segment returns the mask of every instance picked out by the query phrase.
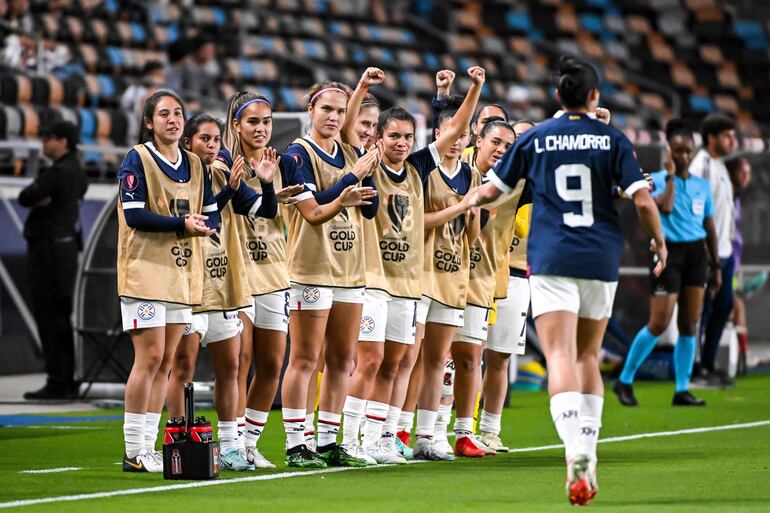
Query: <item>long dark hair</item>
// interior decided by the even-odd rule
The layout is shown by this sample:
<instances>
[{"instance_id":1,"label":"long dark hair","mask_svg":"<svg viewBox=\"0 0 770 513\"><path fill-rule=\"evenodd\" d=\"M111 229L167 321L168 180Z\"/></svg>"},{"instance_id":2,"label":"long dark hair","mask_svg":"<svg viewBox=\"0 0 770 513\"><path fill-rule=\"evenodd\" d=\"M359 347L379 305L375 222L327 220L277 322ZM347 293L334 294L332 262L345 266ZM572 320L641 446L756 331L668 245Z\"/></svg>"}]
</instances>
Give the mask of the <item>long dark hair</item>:
<instances>
[{"instance_id":1,"label":"long dark hair","mask_svg":"<svg viewBox=\"0 0 770 513\"><path fill-rule=\"evenodd\" d=\"M557 81L557 87L561 102L565 108L580 108L587 105L590 91L599 88L599 79L596 70L587 62L579 58L566 56L561 58L559 65L559 73Z\"/></svg>"},{"instance_id":2,"label":"long dark hair","mask_svg":"<svg viewBox=\"0 0 770 513\"><path fill-rule=\"evenodd\" d=\"M164 97L170 97L176 101L180 106L182 110L183 118L186 119L186 113L183 101L173 92L166 90L159 90L149 97L145 102L140 123L139 144L154 140L153 139L154 135L153 130L147 127L147 123L152 122L153 115L159 101Z\"/></svg>"},{"instance_id":3,"label":"long dark hair","mask_svg":"<svg viewBox=\"0 0 770 513\"><path fill-rule=\"evenodd\" d=\"M236 121L240 122L243 113L242 109L247 103L255 101L261 101L268 105L272 111L272 106L268 99L262 94L242 91L233 95L229 102L226 118L222 134L222 144L230 153L233 159L242 154L240 134L233 128L233 122Z\"/></svg>"}]
</instances>

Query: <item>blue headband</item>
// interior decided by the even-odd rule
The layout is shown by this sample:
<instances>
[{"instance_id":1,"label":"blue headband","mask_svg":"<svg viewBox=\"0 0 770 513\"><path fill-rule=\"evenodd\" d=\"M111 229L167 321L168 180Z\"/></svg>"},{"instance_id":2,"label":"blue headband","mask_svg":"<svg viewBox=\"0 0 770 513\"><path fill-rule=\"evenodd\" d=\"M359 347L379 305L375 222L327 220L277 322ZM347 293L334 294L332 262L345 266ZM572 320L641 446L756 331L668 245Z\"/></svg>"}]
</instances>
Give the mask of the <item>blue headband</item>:
<instances>
[{"instance_id":1,"label":"blue headband","mask_svg":"<svg viewBox=\"0 0 770 513\"><path fill-rule=\"evenodd\" d=\"M236 112L233 119L235 120L239 119L240 115L245 108L251 104L260 102L266 104L272 111L272 106L269 101L261 98L257 98L246 102Z\"/></svg>"}]
</instances>

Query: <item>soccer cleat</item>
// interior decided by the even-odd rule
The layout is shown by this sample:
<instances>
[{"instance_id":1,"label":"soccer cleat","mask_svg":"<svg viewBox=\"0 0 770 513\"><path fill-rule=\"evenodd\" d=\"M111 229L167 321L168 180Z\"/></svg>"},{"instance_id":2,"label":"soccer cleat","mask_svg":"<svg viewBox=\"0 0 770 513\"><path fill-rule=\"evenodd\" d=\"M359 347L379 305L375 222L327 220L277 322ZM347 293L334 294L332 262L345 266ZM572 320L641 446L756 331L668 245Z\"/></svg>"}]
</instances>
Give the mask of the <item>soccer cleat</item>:
<instances>
[{"instance_id":1,"label":"soccer cleat","mask_svg":"<svg viewBox=\"0 0 770 513\"><path fill-rule=\"evenodd\" d=\"M699 399L694 396L688 391L674 393L672 401L672 406L705 406L706 404L705 400Z\"/></svg>"},{"instance_id":2,"label":"soccer cleat","mask_svg":"<svg viewBox=\"0 0 770 513\"><path fill-rule=\"evenodd\" d=\"M625 406L632 406L630 407L638 406L638 403L635 397L633 390L632 385L623 384L618 380L613 384L612 389L617 396L621 404Z\"/></svg>"},{"instance_id":3,"label":"soccer cleat","mask_svg":"<svg viewBox=\"0 0 770 513\"><path fill-rule=\"evenodd\" d=\"M365 454L358 444L352 447L344 447L333 443L319 448L318 455L328 466L339 467L365 467L374 465L377 463Z\"/></svg>"},{"instance_id":4,"label":"soccer cleat","mask_svg":"<svg viewBox=\"0 0 770 513\"><path fill-rule=\"evenodd\" d=\"M567 474L566 491L570 504L575 505L585 506L594 498L599 487L592 487L589 474L589 458L585 455L580 455L567 461Z\"/></svg>"},{"instance_id":5,"label":"soccer cleat","mask_svg":"<svg viewBox=\"0 0 770 513\"><path fill-rule=\"evenodd\" d=\"M454 454L458 457L469 457L474 458L479 457L483 457L485 453L474 444L470 436L461 436L456 439Z\"/></svg>"},{"instance_id":6,"label":"soccer cleat","mask_svg":"<svg viewBox=\"0 0 770 513\"><path fill-rule=\"evenodd\" d=\"M476 435L471 435L470 438L475 447L482 451L485 456L497 455L497 451L493 449L488 446Z\"/></svg>"},{"instance_id":7,"label":"soccer cleat","mask_svg":"<svg viewBox=\"0 0 770 513\"><path fill-rule=\"evenodd\" d=\"M388 436L393 436L395 444L396 449L405 459L409 460L413 459L413 452L412 448L405 444L403 442L398 436L390 435Z\"/></svg>"},{"instance_id":8,"label":"soccer cleat","mask_svg":"<svg viewBox=\"0 0 770 513\"><path fill-rule=\"evenodd\" d=\"M439 451L435 449L432 437L418 437L416 439L413 451L413 457L415 460L436 461L454 461L455 459L454 454Z\"/></svg>"},{"instance_id":9,"label":"soccer cleat","mask_svg":"<svg viewBox=\"0 0 770 513\"><path fill-rule=\"evenodd\" d=\"M392 438L389 440L385 438L381 438L376 444L366 445L363 448L364 452L378 464L406 464L407 460L396 450L394 442Z\"/></svg>"},{"instance_id":10,"label":"soccer cleat","mask_svg":"<svg viewBox=\"0 0 770 513\"><path fill-rule=\"evenodd\" d=\"M248 461L247 461L246 457L237 447L233 447L221 452L220 453L220 461L219 466L220 470L228 470L239 471L254 470L255 466Z\"/></svg>"},{"instance_id":11,"label":"soccer cleat","mask_svg":"<svg viewBox=\"0 0 770 513\"><path fill-rule=\"evenodd\" d=\"M411 433L407 431L403 430L397 432L396 435L399 439L404 445L409 446L411 445Z\"/></svg>"},{"instance_id":12,"label":"soccer cleat","mask_svg":"<svg viewBox=\"0 0 770 513\"><path fill-rule=\"evenodd\" d=\"M433 437L433 446L435 450L439 452L443 452L449 454L454 454L454 449L449 443L447 438L446 433L442 433Z\"/></svg>"},{"instance_id":13,"label":"soccer cleat","mask_svg":"<svg viewBox=\"0 0 770 513\"><path fill-rule=\"evenodd\" d=\"M275 468L275 465L264 457L259 451L256 447L249 447L245 452L245 459L256 468Z\"/></svg>"},{"instance_id":14,"label":"soccer cleat","mask_svg":"<svg viewBox=\"0 0 770 513\"><path fill-rule=\"evenodd\" d=\"M490 448L494 450L499 453L506 453L510 451L510 448L504 445L500 438L498 434L490 432L482 432L480 437L480 441Z\"/></svg>"},{"instance_id":15,"label":"soccer cleat","mask_svg":"<svg viewBox=\"0 0 770 513\"><path fill-rule=\"evenodd\" d=\"M326 462L320 458L318 454L308 449L306 445L303 444L290 449L286 452L285 461L288 467L305 468L326 468L327 466Z\"/></svg>"},{"instance_id":16,"label":"soccer cleat","mask_svg":"<svg viewBox=\"0 0 770 513\"><path fill-rule=\"evenodd\" d=\"M163 468L162 459L159 461L154 458L153 454L143 451L131 459L124 454L122 465L123 472L135 472L140 473L144 472L151 473L163 473Z\"/></svg>"}]
</instances>

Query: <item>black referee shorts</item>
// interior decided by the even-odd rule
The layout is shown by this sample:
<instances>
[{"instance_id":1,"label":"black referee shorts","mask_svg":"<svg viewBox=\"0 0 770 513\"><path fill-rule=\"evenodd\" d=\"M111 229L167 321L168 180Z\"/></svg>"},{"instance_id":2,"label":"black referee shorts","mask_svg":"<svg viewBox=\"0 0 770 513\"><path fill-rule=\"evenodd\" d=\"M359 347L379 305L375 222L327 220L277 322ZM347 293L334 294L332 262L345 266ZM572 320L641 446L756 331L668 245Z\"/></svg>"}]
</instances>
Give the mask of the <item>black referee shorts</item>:
<instances>
[{"instance_id":1,"label":"black referee shorts","mask_svg":"<svg viewBox=\"0 0 770 513\"><path fill-rule=\"evenodd\" d=\"M693 242L679 243L666 241L668 252L667 266L659 277L654 276L653 270L658 260L653 255L650 262L650 291L652 295L664 295L680 293L685 286L705 287L708 279L708 257L705 239Z\"/></svg>"}]
</instances>

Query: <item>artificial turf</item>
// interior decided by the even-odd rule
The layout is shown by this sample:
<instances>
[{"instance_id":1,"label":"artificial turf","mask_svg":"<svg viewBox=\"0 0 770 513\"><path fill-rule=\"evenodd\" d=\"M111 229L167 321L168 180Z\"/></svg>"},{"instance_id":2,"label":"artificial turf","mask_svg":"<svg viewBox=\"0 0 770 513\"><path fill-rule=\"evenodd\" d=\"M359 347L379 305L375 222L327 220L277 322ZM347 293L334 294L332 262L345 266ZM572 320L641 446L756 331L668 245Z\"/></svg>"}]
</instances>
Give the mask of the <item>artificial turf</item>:
<instances>
[{"instance_id":1,"label":"artificial turf","mask_svg":"<svg viewBox=\"0 0 770 513\"><path fill-rule=\"evenodd\" d=\"M564 466L562 449L540 449L477 459L353 470L288 477L283 461L283 435L279 412L273 411L260 443L261 451L279 466L275 471L222 472L219 481L281 473L274 479L116 496L14 506L10 511L144 512L243 511L322 512L430 512L483 511L550 512L571 509L564 495ZM589 508L616 512L717 512L770 511L770 424L746 428L636 439L599 444L599 494ZM0 510L15 501L174 485L159 475L122 473L119 463L122 452L121 420L0 427ZM739 379L733 389L694 391L709 402L706 408L672 408L670 403L673 390L671 383L641 383L635 386L640 408L622 408L609 390L604 413L603 438L770 420L770 376L760 375ZM512 406L504 411L502 438L515 448L532 448L559 443L549 415L545 392L513 393ZM82 470L28 475L19 471L77 466ZM102 416L121 412L97 412Z\"/></svg>"}]
</instances>

